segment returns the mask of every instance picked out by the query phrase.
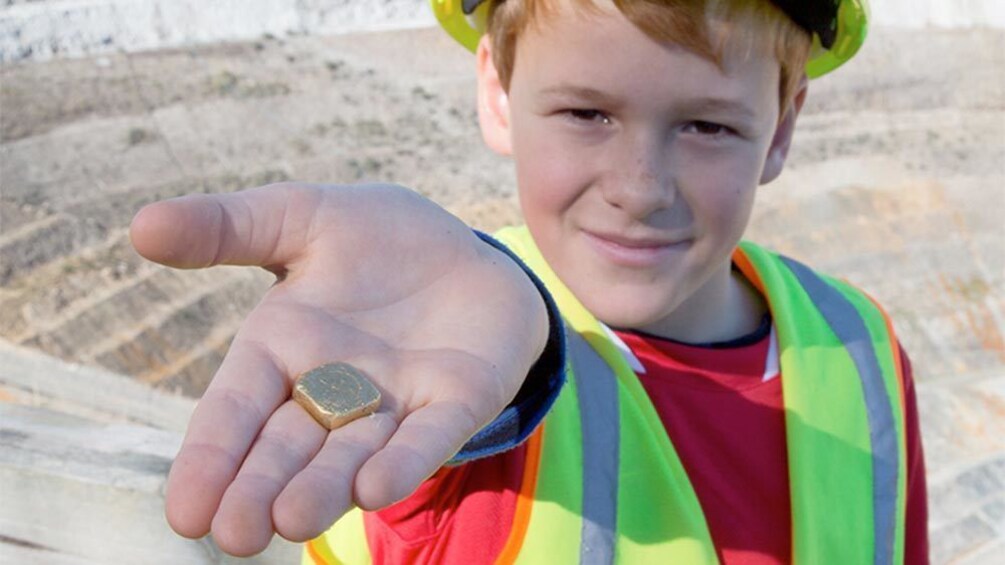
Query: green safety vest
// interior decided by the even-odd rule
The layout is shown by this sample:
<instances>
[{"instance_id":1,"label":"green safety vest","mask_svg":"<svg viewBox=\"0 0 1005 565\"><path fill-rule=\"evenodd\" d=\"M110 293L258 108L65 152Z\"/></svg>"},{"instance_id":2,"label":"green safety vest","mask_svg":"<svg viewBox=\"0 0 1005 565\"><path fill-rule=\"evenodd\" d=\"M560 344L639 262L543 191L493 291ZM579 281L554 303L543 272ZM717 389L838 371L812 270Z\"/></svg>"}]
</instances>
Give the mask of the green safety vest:
<instances>
[{"instance_id":1,"label":"green safety vest","mask_svg":"<svg viewBox=\"0 0 1005 565\"><path fill-rule=\"evenodd\" d=\"M903 562L906 497L904 398L898 346L889 319L869 297L845 283L819 275L797 262L743 241L732 259L766 298L776 327L783 390L791 497L793 559L796 564L846 563L883 565ZM717 563L717 557L700 504L665 428L634 371L601 326L548 267L525 228L506 228L496 235L536 273L551 292L569 328L567 381L549 414L528 441L524 476L509 537L497 563ZM303 563L370 563L361 511L355 509L307 546Z\"/></svg>"}]
</instances>

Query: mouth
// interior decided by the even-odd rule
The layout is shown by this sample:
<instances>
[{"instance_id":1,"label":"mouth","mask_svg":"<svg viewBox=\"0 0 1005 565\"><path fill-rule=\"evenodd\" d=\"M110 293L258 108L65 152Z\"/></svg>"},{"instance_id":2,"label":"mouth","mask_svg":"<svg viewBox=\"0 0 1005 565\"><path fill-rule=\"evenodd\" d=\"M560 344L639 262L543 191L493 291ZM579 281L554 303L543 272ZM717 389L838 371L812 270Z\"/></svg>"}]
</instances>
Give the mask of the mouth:
<instances>
[{"instance_id":1,"label":"mouth","mask_svg":"<svg viewBox=\"0 0 1005 565\"><path fill-rule=\"evenodd\" d=\"M600 256L613 263L621 266L633 268L651 268L664 262L673 255L684 250L689 243L690 239L674 239L653 237L633 238L615 234L588 231L584 230L584 234L588 243Z\"/></svg>"}]
</instances>

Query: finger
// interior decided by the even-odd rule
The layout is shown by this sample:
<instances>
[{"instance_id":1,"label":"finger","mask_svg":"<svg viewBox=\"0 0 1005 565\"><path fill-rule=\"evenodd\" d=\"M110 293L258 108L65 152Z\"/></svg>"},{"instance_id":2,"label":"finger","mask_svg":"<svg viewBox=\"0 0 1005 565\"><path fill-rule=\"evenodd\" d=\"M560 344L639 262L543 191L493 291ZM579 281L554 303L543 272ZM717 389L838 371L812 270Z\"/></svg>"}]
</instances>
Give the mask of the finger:
<instances>
[{"instance_id":1,"label":"finger","mask_svg":"<svg viewBox=\"0 0 1005 565\"><path fill-rule=\"evenodd\" d=\"M384 447L366 462L359 471L355 483L355 501L362 509L371 510L383 508L408 496L427 478L449 460L482 425L466 404L456 401L439 401L418 410L407 416Z\"/></svg>"},{"instance_id":2,"label":"finger","mask_svg":"<svg viewBox=\"0 0 1005 565\"><path fill-rule=\"evenodd\" d=\"M395 419L387 412L379 412L370 416L356 420L330 433L322 449L306 467L293 478L275 501L272 518L277 532L289 541L302 542L314 538L322 533L343 514L351 508L353 501L352 493L354 480L359 469L365 461L384 445L396 427Z\"/></svg>"},{"instance_id":3,"label":"finger","mask_svg":"<svg viewBox=\"0 0 1005 565\"><path fill-rule=\"evenodd\" d=\"M327 432L301 407L294 401L288 401L280 407L268 421L252 447L234 482L227 488L212 524L213 537L221 549L230 555L245 556L257 554L266 548L273 534L272 507L277 496L295 475L303 469L323 445Z\"/></svg>"},{"instance_id":4,"label":"finger","mask_svg":"<svg viewBox=\"0 0 1005 565\"><path fill-rule=\"evenodd\" d=\"M322 197L320 188L305 186L277 185L227 194L191 195L150 204L139 211L133 220L130 230L131 241L138 252L147 259L177 268L201 268L219 264L267 266L283 265L294 261L307 244L312 217Z\"/></svg>"},{"instance_id":5,"label":"finger","mask_svg":"<svg viewBox=\"0 0 1005 565\"><path fill-rule=\"evenodd\" d=\"M209 532L213 516L227 487L232 481L242 463L249 448L268 418L289 395L289 387L284 368L279 367L270 354L257 344L241 340L235 340L220 369L193 413L184 442L172 466L168 479L166 498L166 515L169 523L178 534L192 538L202 537Z\"/></svg>"}]
</instances>

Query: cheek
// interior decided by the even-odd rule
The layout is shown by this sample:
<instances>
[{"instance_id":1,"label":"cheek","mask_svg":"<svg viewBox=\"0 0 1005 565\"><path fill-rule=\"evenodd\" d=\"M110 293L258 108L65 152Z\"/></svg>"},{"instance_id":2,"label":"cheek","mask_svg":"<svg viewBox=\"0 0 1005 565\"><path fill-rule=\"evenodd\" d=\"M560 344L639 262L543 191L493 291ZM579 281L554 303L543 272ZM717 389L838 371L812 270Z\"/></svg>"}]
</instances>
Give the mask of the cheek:
<instances>
[{"instance_id":1,"label":"cheek","mask_svg":"<svg viewBox=\"0 0 1005 565\"><path fill-rule=\"evenodd\" d=\"M682 174L679 178L680 185L696 219L700 221L704 230L712 229L737 237L744 229L751 210L756 189L761 172L762 161L758 159L756 151L742 151L732 155L711 157L715 166L706 166L710 156L691 155L689 159L682 160Z\"/></svg>"},{"instance_id":2,"label":"cheek","mask_svg":"<svg viewBox=\"0 0 1005 565\"><path fill-rule=\"evenodd\" d=\"M573 206L587 184L587 177L582 166L582 159L577 159L559 139L552 139L544 132L531 131L514 131L514 150L513 155L516 167L517 183L521 205L528 222L553 219Z\"/></svg>"}]
</instances>

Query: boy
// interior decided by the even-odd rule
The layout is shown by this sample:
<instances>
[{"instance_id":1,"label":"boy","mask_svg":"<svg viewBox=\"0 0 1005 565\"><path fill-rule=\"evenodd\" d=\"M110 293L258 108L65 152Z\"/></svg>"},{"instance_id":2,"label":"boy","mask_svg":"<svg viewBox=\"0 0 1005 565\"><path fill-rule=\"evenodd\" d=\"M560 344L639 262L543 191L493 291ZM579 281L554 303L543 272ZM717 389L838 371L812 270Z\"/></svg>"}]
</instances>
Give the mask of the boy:
<instances>
[{"instance_id":1,"label":"boy","mask_svg":"<svg viewBox=\"0 0 1005 565\"><path fill-rule=\"evenodd\" d=\"M308 543L304 561L309 562L509 562L858 563L927 562L924 474L910 369L882 312L862 293L739 240L749 218L755 188L779 175L806 92L804 68L816 74L834 67L856 50L854 27L866 13L858 2L618 2L509 0L478 5L489 32L477 42L480 126L488 146L514 159L526 227L497 234L509 249L471 231L430 202L398 187L321 187L286 185L215 197L192 197L153 205L137 215L131 236L141 254L169 265L192 268L224 263L260 265L280 278L247 320L196 412L169 479L167 515L176 532L197 538L211 531L223 550L241 556L261 551L273 533ZM347 361L366 372L385 397L379 413L327 433L290 399L290 381L303 371L329 361ZM461 21L436 1L447 29L467 42ZM534 273L529 278L510 250Z\"/></svg>"}]
</instances>

